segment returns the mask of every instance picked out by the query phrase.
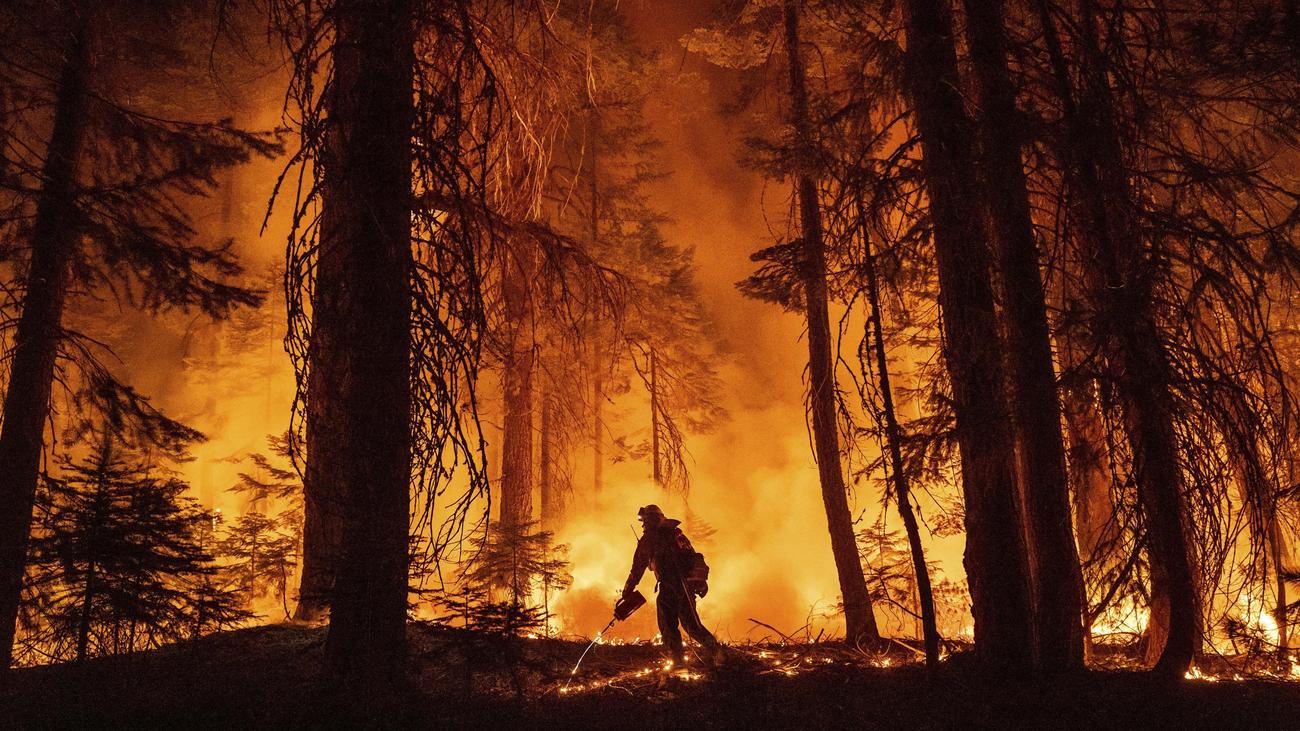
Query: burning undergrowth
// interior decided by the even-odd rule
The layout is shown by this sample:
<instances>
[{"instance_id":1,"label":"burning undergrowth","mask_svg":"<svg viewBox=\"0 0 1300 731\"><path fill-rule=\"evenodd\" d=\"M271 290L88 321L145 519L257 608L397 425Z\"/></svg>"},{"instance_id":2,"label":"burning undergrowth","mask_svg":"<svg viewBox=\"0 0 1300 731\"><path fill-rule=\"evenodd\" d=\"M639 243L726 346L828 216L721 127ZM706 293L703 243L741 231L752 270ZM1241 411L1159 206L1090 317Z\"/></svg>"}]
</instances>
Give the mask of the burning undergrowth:
<instances>
[{"instance_id":1,"label":"burning undergrowth","mask_svg":"<svg viewBox=\"0 0 1300 731\"><path fill-rule=\"evenodd\" d=\"M433 624L422 624L414 639L423 684L442 687L459 686L466 695L486 695L526 702L559 702L578 695L627 694L662 700L673 698L694 686L706 687L712 683L769 677L779 679L837 670L894 668L921 663L918 651L900 642L877 653L840 642L761 642L727 646L725 658L712 665L690 648L685 665L677 666L667 659L658 637L631 641L595 639L590 645L581 640L542 637L534 634L516 636L472 631Z\"/></svg>"}]
</instances>

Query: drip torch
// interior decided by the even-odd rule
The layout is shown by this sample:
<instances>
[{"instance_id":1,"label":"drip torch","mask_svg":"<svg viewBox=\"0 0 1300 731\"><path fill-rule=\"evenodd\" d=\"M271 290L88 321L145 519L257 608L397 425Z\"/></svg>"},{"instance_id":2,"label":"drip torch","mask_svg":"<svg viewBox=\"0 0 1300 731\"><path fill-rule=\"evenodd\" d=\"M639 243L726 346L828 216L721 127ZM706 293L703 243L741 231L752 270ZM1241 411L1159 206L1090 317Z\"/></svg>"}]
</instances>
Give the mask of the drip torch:
<instances>
[{"instance_id":1,"label":"drip torch","mask_svg":"<svg viewBox=\"0 0 1300 731\"><path fill-rule=\"evenodd\" d=\"M601 638L616 622L625 620L647 602L645 598L639 591L635 590L621 597L614 605L612 618L603 629L598 632L580 656L562 690L567 691L569 686L586 656L589 652Z\"/></svg>"}]
</instances>

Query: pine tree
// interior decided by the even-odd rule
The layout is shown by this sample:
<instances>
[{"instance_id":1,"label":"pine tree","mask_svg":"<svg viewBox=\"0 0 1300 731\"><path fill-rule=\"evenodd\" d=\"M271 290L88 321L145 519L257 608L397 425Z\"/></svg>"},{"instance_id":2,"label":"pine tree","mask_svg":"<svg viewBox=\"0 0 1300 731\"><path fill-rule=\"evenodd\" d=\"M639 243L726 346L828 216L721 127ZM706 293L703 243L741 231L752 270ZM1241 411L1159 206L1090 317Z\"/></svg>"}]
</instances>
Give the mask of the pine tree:
<instances>
[{"instance_id":1,"label":"pine tree","mask_svg":"<svg viewBox=\"0 0 1300 731\"><path fill-rule=\"evenodd\" d=\"M961 462L967 534L965 562L972 597L977 653L986 665L1028 669L1034 648L1032 594L1015 477L1014 447L1004 394L1003 347L997 324L990 253L981 231L982 212L972 141L975 135L960 92L951 10L942 0L910 0L903 7L907 40L906 77L924 158L923 167L932 223L942 314L944 357L950 378Z\"/></svg>"},{"instance_id":2,"label":"pine tree","mask_svg":"<svg viewBox=\"0 0 1300 731\"><path fill-rule=\"evenodd\" d=\"M976 124L984 205L991 245L999 268L1002 331L1005 337L1008 403L1016 441L1017 475L1034 615L1035 663L1041 668L1060 671L1083 667L1083 601L1082 578L1072 528L1061 418L1039 255L1022 159L1023 140L1008 132L1018 128L1016 93L1008 70L1007 43L1002 0L966 0L966 33L981 102Z\"/></svg>"},{"instance_id":3,"label":"pine tree","mask_svg":"<svg viewBox=\"0 0 1300 731\"><path fill-rule=\"evenodd\" d=\"M484 532L474 537L471 545L470 560L460 573L459 582L471 595L488 597L488 602L466 610L470 616L478 616L470 622L494 627L496 631L519 633L525 630L549 626L549 601L551 592L567 587L573 579L567 572L567 546L554 544L552 533L545 531L537 531L535 522L523 525L489 524ZM542 590L542 606L533 606L534 588Z\"/></svg>"},{"instance_id":4,"label":"pine tree","mask_svg":"<svg viewBox=\"0 0 1300 731\"><path fill-rule=\"evenodd\" d=\"M32 544L32 580L35 590L45 597L44 620L52 626L54 639L70 638L71 643L55 643L79 661L96 654L119 654L188 634L187 613L193 609L189 588L216 573L213 557L200 545L200 531L212 518L183 495L190 487L179 479L154 476L156 467L122 452L107 431L85 460L63 462L61 478L48 480L45 489L48 517ZM202 599L210 615L229 612L215 593Z\"/></svg>"},{"instance_id":5,"label":"pine tree","mask_svg":"<svg viewBox=\"0 0 1300 731\"><path fill-rule=\"evenodd\" d=\"M255 599L273 592L280 600L288 618L289 580L302 559L304 509L302 485L293 469L279 462L290 459L289 438L285 436L267 438L270 455L256 451L244 457L253 469L240 472L237 483L227 490L247 497L249 510L228 528L220 546L223 557L234 560L229 568L248 606ZM304 601L300 596L293 618L300 619L305 612L300 609ZM281 507L273 517L268 512Z\"/></svg>"},{"instance_id":6,"label":"pine tree","mask_svg":"<svg viewBox=\"0 0 1300 731\"><path fill-rule=\"evenodd\" d=\"M794 130L795 182L799 209L800 265L808 330L810 406L816 455L822 491L844 605L849 641L878 642L880 638L871 601L866 593L847 500L847 487L843 477L836 410L836 392L828 307L826 262L816 176L815 149L799 30L799 3L795 0L785 0L783 6L786 50L790 80L791 118Z\"/></svg>"},{"instance_id":7,"label":"pine tree","mask_svg":"<svg viewBox=\"0 0 1300 731\"><path fill-rule=\"evenodd\" d=\"M1080 36L1083 89L1076 89L1055 32L1055 24L1044 2L1039 2L1040 17L1056 77L1057 91L1076 144L1067 149L1068 173L1082 198L1080 221L1095 252L1085 279L1097 313L1104 351L1117 370L1117 393L1125 405L1125 426L1133 453L1134 476L1148 524L1148 541L1152 575L1152 605L1149 655L1158 671L1179 677L1187 670L1200 644L1200 598L1188 524L1170 394L1171 365L1152 310L1149 273L1142 270L1143 247L1130 211L1124 203L1132 198L1123 161L1122 142L1114 126L1112 90L1097 46L1099 29L1092 2L1085 2Z\"/></svg>"},{"instance_id":8,"label":"pine tree","mask_svg":"<svg viewBox=\"0 0 1300 731\"><path fill-rule=\"evenodd\" d=\"M256 599L269 595L278 597L284 609L286 619L290 617L288 606L288 581L297 563L298 540L286 515L271 517L256 511L242 515L226 527L217 548L220 554L226 561L225 567L243 598L245 606L251 606Z\"/></svg>"},{"instance_id":9,"label":"pine tree","mask_svg":"<svg viewBox=\"0 0 1300 731\"><path fill-rule=\"evenodd\" d=\"M830 208L821 194L827 177L826 100L819 83L814 88L805 59L810 51L835 53L817 44L819 37L808 32L811 9L833 13L821 4L787 1L779 3L753 3L741 8L735 34L708 29L695 32L687 47L704 51L717 63L740 68L758 66L779 57L783 64L780 89L785 103L775 141L762 136L751 139L749 161L774 178L790 181L792 193L791 239L754 253L751 258L762 263L757 273L738 285L746 295L776 303L803 316L807 329L808 365L808 404L813 450L845 614L847 632L851 641L879 642L880 638L855 537L844 466L845 443L840 432L840 405L830 314L833 285L829 263L839 253L828 242L826 222ZM753 50L779 46L783 52L771 59Z\"/></svg>"},{"instance_id":10,"label":"pine tree","mask_svg":"<svg viewBox=\"0 0 1300 731\"><path fill-rule=\"evenodd\" d=\"M879 291L880 279L868 231L867 213L859 207L859 220L863 241L863 278L866 282L870 333L879 401L878 420L883 421L883 448L888 454L888 467L900 516L904 524L912 566L927 667L932 669L938 666L940 639L929 566L926 561L911 491L911 476L904 463L902 442L903 436L895 407L884 333L884 315ZM874 568L875 564L868 560L867 565Z\"/></svg>"},{"instance_id":11,"label":"pine tree","mask_svg":"<svg viewBox=\"0 0 1300 731\"><path fill-rule=\"evenodd\" d=\"M150 311L179 307L222 318L236 307L258 304L259 295L227 281L240 271L227 242L203 246L185 210L185 201L215 187L215 172L277 149L271 140L236 129L225 122L197 122L183 118L178 107L149 106L150 95L126 95L120 82L126 78L159 79L158 68L183 69L188 62L185 34L157 31L194 16L199 3L165 2L142 7L128 2L91 3L69 0L57 3L18 2L6 5L0 23L14 36L5 41L14 51L0 60L2 94L34 99L15 122L14 133L23 143L5 147L6 167L13 172L3 183L4 206L33 223L10 232L28 255L0 439L0 661L9 662L19 594L58 355L70 338L63 325L67 309L76 304L75 290L103 288ZM96 391L123 387L84 355L78 363Z\"/></svg>"}]
</instances>

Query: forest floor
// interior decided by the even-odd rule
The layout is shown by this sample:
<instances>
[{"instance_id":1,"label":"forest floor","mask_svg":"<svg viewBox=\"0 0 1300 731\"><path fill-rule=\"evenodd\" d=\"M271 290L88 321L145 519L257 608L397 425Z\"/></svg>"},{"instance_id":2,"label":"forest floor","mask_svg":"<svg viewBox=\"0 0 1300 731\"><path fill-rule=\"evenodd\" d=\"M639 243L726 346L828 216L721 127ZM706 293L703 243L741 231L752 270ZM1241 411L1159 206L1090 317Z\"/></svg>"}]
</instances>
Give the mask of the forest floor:
<instances>
[{"instance_id":1,"label":"forest floor","mask_svg":"<svg viewBox=\"0 0 1300 731\"><path fill-rule=\"evenodd\" d=\"M573 728L577 727L636 728L807 728L837 727L918 729L962 727L1067 728L1296 728L1300 723L1300 684L1268 680L1163 682L1142 673L1108 671L1049 678L991 679L977 675L957 655L932 674L900 657L872 658L835 644L738 646L724 668L707 674L692 666L664 673L658 647L647 645L597 645L567 688L570 670L586 643L551 639L514 640L414 624L411 631L412 688L386 700L336 696L320 680L324 629L285 624L228 632L134 656L16 670L0 685L0 729L91 728Z\"/></svg>"}]
</instances>

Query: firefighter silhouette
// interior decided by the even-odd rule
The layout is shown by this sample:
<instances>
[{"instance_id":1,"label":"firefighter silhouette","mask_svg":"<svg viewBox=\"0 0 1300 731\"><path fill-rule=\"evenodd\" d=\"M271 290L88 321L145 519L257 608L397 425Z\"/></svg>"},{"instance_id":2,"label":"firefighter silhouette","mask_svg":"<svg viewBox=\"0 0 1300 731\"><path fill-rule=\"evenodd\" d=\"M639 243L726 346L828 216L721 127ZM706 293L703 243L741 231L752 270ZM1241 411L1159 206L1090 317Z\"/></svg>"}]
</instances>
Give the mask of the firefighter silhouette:
<instances>
[{"instance_id":1,"label":"firefighter silhouette","mask_svg":"<svg viewBox=\"0 0 1300 731\"><path fill-rule=\"evenodd\" d=\"M707 592L708 567L701 554L697 553L680 528L681 521L667 518L658 506L651 504L638 509L638 516L643 525L643 533L637 544L630 573L623 589L623 596L628 598L633 593L648 566L656 576L658 593L656 605L658 625L662 640L676 666L682 665L685 659L681 627L701 646L705 662L716 665L723 659L723 649L717 639L703 625L696 609L696 596L704 596Z\"/></svg>"}]
</instances>

